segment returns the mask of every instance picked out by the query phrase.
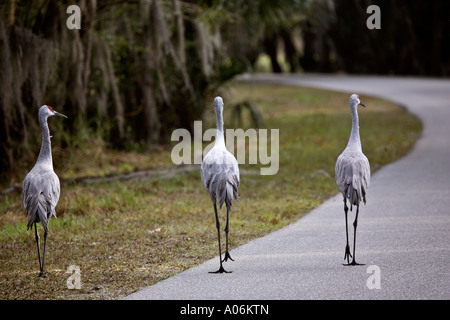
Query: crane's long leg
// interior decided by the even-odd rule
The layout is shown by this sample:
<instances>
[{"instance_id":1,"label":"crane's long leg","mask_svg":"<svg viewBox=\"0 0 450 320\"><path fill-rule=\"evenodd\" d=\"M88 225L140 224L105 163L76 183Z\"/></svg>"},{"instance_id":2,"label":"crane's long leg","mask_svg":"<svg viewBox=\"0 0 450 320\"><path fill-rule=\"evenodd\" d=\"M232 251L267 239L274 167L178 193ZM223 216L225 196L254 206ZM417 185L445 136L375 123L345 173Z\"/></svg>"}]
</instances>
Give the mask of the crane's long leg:
<instances>
[{"instance_id":1,"label":"crane's long leg","mask_svg":"<svg viewBox=\"0 0 450 320\"><path fill-rule=\"evenodd\" d=\"M43 277L45 278L47 277L44 272L45 257L46 251L46 244L48 235L48 231L46 230L45 229L44 236L44 249L43 253L42 266L41 271L39 275L39 277Z\"/></svg>"},{"instance_id":2,"label":"crane's long leg","mask_svg":"<svg viewBox=\"0 0 450 320\"><path fill-rule=\"evenodd\" d=\"M353 224L354 228L354 238L353 255L352 262L348 264L345 264L348 266L363 265L365 264L362 264L356 263L355 258L355 253L356 241L356 237L357 223L359 211L359 205L357 205L357 209L355 219Z\"/></svg>"},{"instance_id":3,"label":"crane's long leg","mask_svg":"<svg viewBox=\"0 0 450 320\"><path fill-rule=\"evenodd\" d=\"M349 263L349 258L352 257L350 250L348 236L348 207L346 204L346 200L344 197L344 210L345 214L346 232L346 246L345 251L344 260L347 259L347 263Z\"/></svg>"},{"instance_id":4,"label":"crane's long leg","mask_svg":"<svg viewBox=\"0 0 450 320\"><path fill-rule=\"evenodd\" d=\"M217 211L216 203L214 203L215 216L216 220L216 225L218 233L218 237L219 253L220 266L219 270L218 270L214 272L208 272L211 273L230 273L224 269L222 265L221 250L220 231L220 223Z\"/></svg>"},{"instance_id":5,"label":"crane's long leg","mask_svg":"<svg viewBox=\"0 0 450 320\"><path fill-rule=\"evenodd\" d=\"M35 231L35 236L37 247L38 256L39 262L40 271L42 271L42 267L40 254L40 250L39 237L37 229L37 225L38 224L34 223Z\"/></svg>"},{"instance_id":6,"label":"crane's long leg","mask_svg":"<svg viewBox=\"0 0 450 320\"><path fill-rule=\"evenodd\" d=\"M231 257L228 250L228 243L229 225L229 211L230 211L227 207L227 218L225 230L226 234L226 250L225 255L223 261L227 261L229 259L233 261L234 261Z\"/></svg>"}]
</instances>

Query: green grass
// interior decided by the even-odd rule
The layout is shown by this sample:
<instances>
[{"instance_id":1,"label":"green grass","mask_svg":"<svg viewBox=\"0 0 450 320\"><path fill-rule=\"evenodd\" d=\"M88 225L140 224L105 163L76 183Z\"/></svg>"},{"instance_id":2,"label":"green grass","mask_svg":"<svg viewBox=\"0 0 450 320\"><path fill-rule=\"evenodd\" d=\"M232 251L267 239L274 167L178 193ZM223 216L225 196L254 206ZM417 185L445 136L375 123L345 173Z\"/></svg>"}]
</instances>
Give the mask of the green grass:
<instances>
[{"instance_id":1,"label":"green grass","mask_svg":"<svg viewBox=\"0 0 450 320\"><path fill-rule=\"evenodd\" d=\"M61 196L57 209L58 219L51 219L46 266L49 278L38 278L38 262L33 232L26 230L26 218L18 193L0 196L0 299L117 299L217 256L217 242L213 208L206 192L201 184L199 170L195 169L170 178L139 180L87 185L68 185L63 182ZM337 157L346 146L350 132L351 118L348 103L349 95L321 90L280 86L233 83L225 97L225 127L230 123L231 107L235 102L248 100L259 106L266 128L280 129L280 159L279 172L272 176L241 174L240 201L233 205L230 224L230 245L231 249L295 221L338 191L334 179L334 166ZM383 100L361 96L368 108L360 108L360 130L364 151L370 161L373 173L376 169L405 155L411 148L421 132L421 123L403 109ZM171 147L167 146L148 154L121 153L108 149L103 143L94 141L88 148L70 151L70 155L54 150L55 170L63 181L81 176L121 173L138 169L171 168L170 155ZM67 290L67 268L71 265L80 266L82 286L80 290ZM212 107L205 116L203 130L215 124ZM256 172L262 165L240 165L242 171ZM24 176L16 176L10 181L21 181Z\"/></svg>"}]
</instances>

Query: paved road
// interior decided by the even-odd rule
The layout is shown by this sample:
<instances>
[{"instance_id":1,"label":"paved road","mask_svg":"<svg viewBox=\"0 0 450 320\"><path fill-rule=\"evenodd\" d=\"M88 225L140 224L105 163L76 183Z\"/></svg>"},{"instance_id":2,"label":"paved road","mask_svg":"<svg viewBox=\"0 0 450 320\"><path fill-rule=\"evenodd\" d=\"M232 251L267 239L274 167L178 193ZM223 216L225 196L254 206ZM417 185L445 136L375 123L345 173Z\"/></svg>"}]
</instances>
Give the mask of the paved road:
<instances>
[{"instance_id":1,"label":"paved road","mask_svg":"<svg viewBox=\"0 0 450 320\"><path fill-rule=\"evenodd\" d=\"M251 80L294 85L325 88L353 93L383 97L403 105L420 118L424 124L423 134L412 151L404 158L379 170L373 175L368 192L368 204L361 207L358 228L357 260L366 266L348 267L342 266L345 242L345 226L341 196L333 197L295 223L264 237L232 250L231 254L235 261L225 263L226 267L234 271L230 274L208 274L217 268L217 258L126 297L126 299L352 299L450 299L450 80L440 80L417 78L351 76L293 75L283 76L257 75ZM375 278L379 273L380 288L369 289L366 283L376 285ZM374 272L369 266L376 265Z\"/></svg>"}]
</instances>

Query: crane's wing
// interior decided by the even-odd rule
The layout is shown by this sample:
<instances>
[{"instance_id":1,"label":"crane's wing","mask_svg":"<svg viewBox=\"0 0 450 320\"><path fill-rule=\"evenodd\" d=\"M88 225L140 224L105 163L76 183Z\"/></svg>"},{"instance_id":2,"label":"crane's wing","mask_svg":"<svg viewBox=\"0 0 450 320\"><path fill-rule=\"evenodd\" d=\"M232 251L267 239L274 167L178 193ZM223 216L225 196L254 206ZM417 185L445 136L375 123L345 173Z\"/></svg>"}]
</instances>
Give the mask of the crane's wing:
<instances>
[{"instance_id":1,"label":"crane's wing","mask_svg":"<svg viewBox=\"0 0 450 320\"><path fill-rule=\"evenodd\" d=\"M45 230L48 230L48 221L52 214L55 218L56 216L55 208L58 202L60 195L60 184L58 176L53 171L49 171L36 173L32 171L24 179L22 191L22 203L28 215L28 222L27 229L31 228L33 223L40 221Z\"/></svg>"},{"instance_id":2,"label":"crane's wing","mask_svg":"<svg viewBox=\"0 0 450 320\"><path fill-rule=\"evenodd\" d=\"M201 167L201 179L203 184L210 196L214 204L217 199L221 208L224 202L229 210L231 207L233 198L239 199L238 190L240 180L238 164L236 160L232 154L225 150L217 149L213 148L204 158Z\"/></svg>"},{"instance_id":3,"label":"crane's wing","mask_svg":"<svg viewBox=\"0 0 450 320\"><path fill-rule=\"evenodd\" d=\"M350 154L343 152L337 159L335 170L335 178L338 186L345 199L349 199L350 205L359 205L361 200L366 204L366 200L365 196L370 182L370 165L368 159L364 154L360 153L358 155Z\"/></svg>"}]
</instances>

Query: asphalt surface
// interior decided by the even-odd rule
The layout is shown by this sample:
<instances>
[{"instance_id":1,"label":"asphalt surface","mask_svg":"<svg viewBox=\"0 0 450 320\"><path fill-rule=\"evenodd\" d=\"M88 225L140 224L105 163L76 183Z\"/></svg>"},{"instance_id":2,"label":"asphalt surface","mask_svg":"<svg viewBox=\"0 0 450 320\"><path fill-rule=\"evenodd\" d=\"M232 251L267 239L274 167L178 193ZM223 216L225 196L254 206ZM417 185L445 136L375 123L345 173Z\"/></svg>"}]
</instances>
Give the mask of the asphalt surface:
<instances>
[{"instance_id":1,"label":"asphalt surface","mask_svg":"<svg viewBox=\"0 0 450 320\"><path fill-rule=\"evenodd\" d=\"M356 261L366 265L350 267L343 266L345 243L345 224L341 194L330 199L293 224L264 237L232 250L230 255L236 260L224 263L224 267L234 272L229 274L209 274L218 268L218 257L205 263L130 295L124 299L209 299L248 300L271 299L450 299L450 80L419 78L354 76L292 75L253 75L250 80L309 87L317 87L359 94L364 102L364 94L386 98L404 106L423 121L424 127L422 135L412 151L405 157L378 170L372 177L367 196L367 205L361 206L357 234ZM353 213L349 217L349 233L352 234Z\"/></svg>"}]
</instances>

